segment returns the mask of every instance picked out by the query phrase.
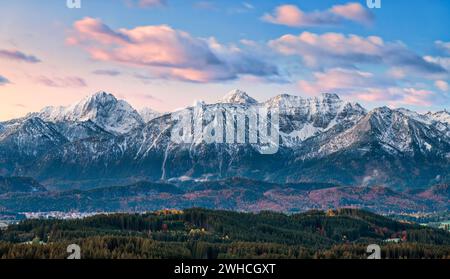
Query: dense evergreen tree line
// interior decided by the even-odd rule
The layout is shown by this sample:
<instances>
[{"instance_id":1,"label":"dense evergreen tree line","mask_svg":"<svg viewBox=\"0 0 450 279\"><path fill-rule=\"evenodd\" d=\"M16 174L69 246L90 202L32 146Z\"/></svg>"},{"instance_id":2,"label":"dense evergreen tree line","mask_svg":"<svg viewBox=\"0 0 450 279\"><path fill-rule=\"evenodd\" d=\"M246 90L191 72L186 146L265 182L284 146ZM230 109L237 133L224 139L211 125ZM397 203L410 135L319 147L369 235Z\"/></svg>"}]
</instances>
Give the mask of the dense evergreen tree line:
<instances>
[{"instance_id":1,"label":"dense evergreen tree line","mask_svg":"<svg viewBox=\"0 0 450 279\"><path fill-rule=\"evenodd\" d=\"M166 259L191 258L367 258L366 250L367 244L380 244L384 258L450 258L450 232L395 221L372 213L354 209L344 209L324 212L314 211L299 214L289 215L274 212L246 213L208 210L195 208L182 211L161 211L142 214L124 214L98 215L84 219L70 220L25 220L0 232L0 258L64 258L68 256L66 249L69 244L75 243L81 246L82 258L162 258ZM402 243L386 243L382 241L389 238L400 238Z\"/></svg>"}]
</instances>

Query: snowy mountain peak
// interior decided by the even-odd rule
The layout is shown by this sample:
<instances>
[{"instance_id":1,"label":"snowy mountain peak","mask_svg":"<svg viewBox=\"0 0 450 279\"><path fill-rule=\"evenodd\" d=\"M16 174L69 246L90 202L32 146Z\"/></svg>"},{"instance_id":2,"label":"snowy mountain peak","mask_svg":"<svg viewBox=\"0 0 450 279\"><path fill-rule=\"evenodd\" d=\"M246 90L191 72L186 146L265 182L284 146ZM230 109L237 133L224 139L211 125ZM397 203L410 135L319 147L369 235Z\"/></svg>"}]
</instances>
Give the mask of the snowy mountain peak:
<instances>
[{"instance_id":1,"label":"snowy mountain peak","mask_svg":"<svg viewBox=\"0 0 450 279\"><path fill-rule=\"evenodd\" d=\"M392 109L388 107L384 106L382 107L376 108L369 112L367 116L367 120L372 124L372 128L377 128L380 132L385 133L388 127L395 125L401 126L403 128L407 129L409 120L413 119L412 116L416 116L412 112L402 109Z\"/></svg>"},{"instance_id":2,"label":"snowy mountain peak","mask_svg":"<svg viewBox=\"0 0 450 279\"><path fill-rule=\"evenodd\" d=\"M105 105L109 103L114 103L118 102L117 98L113 95L109 93L102 91L100 91L84 98L79 104L84 103L88 104Z\"/></svg>"},{"instance_id":3,"label":"snowy mountain peak","mask_svg":"<svg viewBox=\"0 0 450 279\"><path fill-rule=\"evenodd\" d=\"M288 146L295 146L302 143L306 140L321 134L338 126L342 128L348 126L353 125L366 114L366 110L357 103L345 103L335 94L327 93L319 96L306 98L299 96L283 94L273 97L264 103L266 107L271 108L279 109L282 116L280 125L282 138L283 143Z\"/></svg>"},{"instance_id":4,"label":"snowy mountain peak","mask_svg":"<svg viewBox=\"0 0 450 279\"><path fill-rule=\"evenodd\" d=\"M420 114L414 111L409 110L404 108L398 108L400 109L396 109L396 111L401 113L404 115L409 117L409 118L419 122L421 122L428 125L431 125L433 119L431 118L427 115Z\"/></svg>"},{"instance_id":5,"label":"snowy mountain peak","mask_svg":"<svg viewBox=\"0 0 450 279\"><path fill-rule=\"evenodd\" d=\"M145 123L147 123L152 120L160 116L162 114L150 108L146 107L144 108L143 108L138 111L141 117Z\"/></svg>"},{"instance_id":6,"label":"snowy mountain peak","mask_svg":"<svg viewBox=\"0 0 450 279\"><path fill-rule=\"evenodd\" d=\"M39 146L46 146L42 149L43 151L50 146L66 143L66 139L58 133L52 124L44 122L40 117L30 117L25 119L18 125L11 125L4 133L0 135L0 141L12 142L19 153L26 154L34 154L38 152Z\"/></svg>"},{"instance_id":7,"label":"snowy mountain peak","mask_svg":"<svg viewBox=\"0 0 450 279\"><path fill-rule=\"evenodd\" d=\"M322 93L320 98L323 100L329 100L340 101L340 97L336 94L332 93Z\"/></svg>"},{"instance_id":8,"label":"snowy mountain peak","mask_svg":"<svg viewBox=\"0 0 450 279\"><path fill-rule=\"evenodd\" d=\"M369 114L370 115L378 115L383 116L389 114L391 114L393 110L392 111L389 107L385 106L381 106L383 107L379 107L372 110Z\"/></svg>"},{"instance_id":9,"label":"snowy mountain peak","mask_svg":"<svg viewBox=\"0 0 450 279\"><path fill-rule=\"evenodd\" d=\"M104 109L108 110L118 105L120 102L125 103L128 109L135 110L127 103L123 101L119 101L115 96L109 93L103 91L99 91L82 99L81 101L69 107L66 116L74 119L71 120L83 121L92 120L92 117L95 117L98 113L100 111ZM69 114L72 113L72 115Z\"/></svg>"},{"instance_id":10,"label":"snowy mountain peak","mask_svg":"<svg viewBox=\"0 0 450 279\"><path fill-rule=\"evenodd\" d=\"M79 102L73 105L66 107L45 107L40 113L32 115L40 117L46 121L55 122L62 122L66 121L79 122L91 121L107 131L116 134L121 134L126 133L138 126L143 124L142 118L134 108L125 101L116 99L112 94L102 91L101 91L84 98Z\"/></svg>"},{"instance_id":11,"label":"snowy mountain peak","mask_svg":"<svg viewBox=\"0 0 450 279\"><path fill-rule=\"evenodd\" d=\"M293 113L295 111L300 111L306 115L314 115L318 114L322 115L329 114L335 115L337 113L342 110L345 104L336 94L326 93L319 96L315 97L304 98L299 96L284 94L279 95L270 99L265 102L265 105L270 108L279 108L280 110Z\"/></svg>"},{"instance_id":12,"label":"snowy mountain peak","mask_svg":"<svg viewBox=\"0 0 450 279\"><path fill-rule=\"evenodd\" d=\"M226 94L221 100L220 102L223 103L240 104L253 105L258 103L255 99L251 97L245 92L238 89L235 89Z\"/></svg>"},{"instance_id":13,"label":"snowy mountain peak","mask_svg":"<svg viewBox=\"0 0 450 279\"><path fill-rule=\"evenodd\" d=\"M65 115L65 120L80 121L86 121L90 120L92 121L107 131L119 134L127 133L132 129L144 123L143 122L142 118L134 108L125 101L116 99L112 94L101 91L85 98L77 104L68 108Z\"/></svg>"},{"instance_id":14,"label":"snowy mountain peak","mask_svg":"<svg viewBox=\"0 0 450 279\"><path fill-rule=\"evenodd\" d=\"M449 144L449 138L444 135L438 126L434 125L434 123L429 117L403 108L397 109L391 109L387 107L381 107L373 110L364 118L354 126L346 136L348 142L354 142L354 139L364 140L371 139L376 139L382 148L390 154L396 154L400 152L404 154L427 153L433 152L439 156L447 156Z\"/></svg>"},{"instance_id":15,"label":"snowy mountain peak","mask_svg":"<svg viewBox=\"0 0 450 279\"><path fill-rule=\"evenodd\" d=\"M450 112L446 111L448 110L442 110L444 111L434 112L435 113L430 112L426 114L427 116L436 121L438 121L444 123L450 124Z\"/></svg>"}]
</instances>

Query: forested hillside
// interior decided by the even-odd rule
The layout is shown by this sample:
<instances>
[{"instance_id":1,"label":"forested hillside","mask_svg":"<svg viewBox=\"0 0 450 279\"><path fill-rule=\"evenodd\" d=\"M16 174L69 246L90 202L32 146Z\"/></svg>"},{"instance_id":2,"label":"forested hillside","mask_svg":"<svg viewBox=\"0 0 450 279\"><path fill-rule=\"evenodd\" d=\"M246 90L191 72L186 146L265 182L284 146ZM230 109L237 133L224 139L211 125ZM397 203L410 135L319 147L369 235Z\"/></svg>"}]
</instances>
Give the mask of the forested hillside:
<instances>
[{"instance_id":1,"label":"forested hillside","mask_svg":"<svg viewBox=\"0 0 450 279\"><path fill-rule=\"evenodd\" d=\"M280 258L367 258L366 250L367 244L379 244L382 248L382 258L450 258L450 233L440 230L423 227L413 224L401 223L369 212L353 209L330 210L326 212L312 211L300 214L288 215L273 212L249 213L240 213L228 211L217 211L194 208L183 211L167 210L141 214L123 214L101 215L75 220L26 220L5 230L0 232L0 258L67 258L67 245L74 243L81 247L82 258ZM399 237L400 243L388 243L383 240Z\"/></svg>"}]
</instances>

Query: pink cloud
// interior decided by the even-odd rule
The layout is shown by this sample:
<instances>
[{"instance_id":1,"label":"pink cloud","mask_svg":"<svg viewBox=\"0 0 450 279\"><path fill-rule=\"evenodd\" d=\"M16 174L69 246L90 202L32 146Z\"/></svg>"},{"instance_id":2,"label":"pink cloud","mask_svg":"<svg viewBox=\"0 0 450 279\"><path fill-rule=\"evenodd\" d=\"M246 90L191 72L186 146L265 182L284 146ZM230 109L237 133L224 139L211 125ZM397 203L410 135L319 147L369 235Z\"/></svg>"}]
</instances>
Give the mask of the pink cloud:
<instances>
[{"instance_id":1,"label":"pink cloud","mask_svg":"<svg viewBox=\"0 0 450 279\"><path fill-rule=\"evenodd\" d=\"M351 93L356 90L359 91L368 87L374 87L376 82L373 73L338 68L334 68L323 72L317 72L313 73L313 81L301 80L298 84L300 89L307 94L314 95L324 92L331 92L341 94Z\"/></svg>"},{"instance_id":2,"label":"pink cloud","mask_svg":"<svg viewBox=\"0 0 450 279\"><path fill-rule=\"evenodd\" d=\"M272 14L266 14L261 18L265 21L270 23L295 27L330 25L336 25L340 24L346 20L355 22L367 25L373 23L373 16L371 12L358 3L349 3L342 5L336 5L325 11L321 11L305 12L296 6L294 5L283 5L276 7Z\"/></svg>"},{"instance_id":3,"label":"pink cloud","mask_svg":"<svg viewBox=\"0 0 450 279\"><path fill-rule=\"evenodd\" d=\"M83 79L79 77L52 77L52 78L45 76L40 76L36 78L36 82L43 85L50 87L63 88L77 88L86 87L87 85L84 79Z\"/></svg>"},{"instance_id":4,"label":"pink cloud","mask_svg":"<svg viewBox=\"0 0 450 279\"><path fill-rule=\"evenodd\" d=\"M305 24L304 13L297 6L293 5L283 5L276 8L273 15L267 14L263 16L263 20L271 23L290 26L300 26Z\"/></svg>"},{"instance_id":5,"label":"pink cloud","mask_svg":"<svg viewBox=\"0 0 450 279\"><path fill-rule=\"evenodd\" d=\"M312 68L341 67L351 68L363 64L380 64L396 68L404 71L405 73L412 74L422 77L426 75L434 78L448 75L448 71L439 64L421 57L410 50L400 42L384 42L382 38L375 36L362 37L355 35L346 35L339 33L331 33L317 34L303 31L300 35L294 35L288 34L269 42L269 46L277 52L287 56L297 56L301 57L306 65Z\"/></svg>"},{"instance_id":6,"label":"pink cloud","mask_svg":"<svg viewBox=\"0 0 450 279\"><path fill-rule=\"evenodd\" d=\"M447 92L449 91L449 86L448 82L441 80L437 80L436 82L435 80L435 85L440 91Z\"/></svg>"},{"instance_id":7,"label":"pink cloud","mask_svg":"<svg viewBox=\"0 0 450 279\"><path fill-rule=\"evenodd\" d=\"M125 43L128 39L125 35L114 31L97 19L87 17L81 20L75 22L73 27L76 35L70 37L65 40L71 45L76 45L89 40L92 38L95 38L96 42L107 45L115 43L118 44Z\"/></svg>"},{"instance_id":8,"label":"pink cloud","mask_svg":"<svg viewBox=\"0 0 450 279\"><path fill-rule=\"evenodd\" d=\"M403 88L402 91L403 100L398 101L394 102L394 106L397 103L402 104L413 105L422 106L426 105L428 106L432 105L432 103L431 99L434 94L435 93L429 90L412 88Z\"/></svg>"},{"instance_id":9,"label":"pink cloud","mask_svg":"<svg viewBox=\"0 0 450 279\"><path fill-rule=\"evenodd\" d=\"M429 90L413 88L409 87L405 88L399 86L388 79L383 79L377 78L374 74L367 72L337 68L333 68L324 72L314 72L312 80L302 80L298 82L298 86L301 91L310 95L317 95L324 92L331 92L346 96L349 96L357 100L368 102L381 102L390 104L391 106L408 105L431 105L435 93Z\"/></svg>"},{"instance_id":10,"label":"pink cloud","mask_svg":"<svg viewBox=\"0 0 450 279\"><path fill-rule=\"evenodd\" d=\"M383 40L379 37L374 36L366 37L362 37L355 35L346 35L338 33L327 33L320 35L308 32L303 32L298 36L287 34L275 40L270 41L269 45L276 50L284 54L290 55L295 54L316 56L319 53L323 53L328 56L343 57L350 55L379 56L382 51L384 44Z\"/></svg>"},{"instance_id":11,"label":"pink cloud","mask_svg":"<svg viewBox=\"0 0 450 279\"><path fill-rule=\"evenodd\" d=\"M80 46L87 51L93 60L115 62L148 69L151 74L156 77L196 82L204 82L235 79L240 75L251 75L264 76L277 75L277 69L256 57L232 46L228 47L220 44L212 39L195 38L186 32L174 29L167 25L149 26L141 26L131 29L125 29L113 30L99 20L91 18L86 18L75 23L72 35L66 40L72 44Z\"/></svg>"},{"instance_id":12,"label":"pink cloud","mask_svg":"<svg viewBox=\"0 0 450 279\"><path fill-rule=\"evenodd\" d=\"M333 6L330 10L333 14L340 16L345 19L367 25L372 23L373 21L373 15L365 8L360 4L358 3L347 3L349 4L341 5L337 5Z\"/></svg>"},{"instance_id":13,"label":"pink cloud","mask_svg":"<svg viewBox=\"0 0 450 279\"><path fill-rule=\"evenodd\" d=\"M392 87L387 88L368 88L365 92L361 92L353 96L357 99L367 102L378 102L387 103L391 107L399 107L407 105L412 106L431 106L436 95L433 91L422 89L412 88Z\"/></svg>"}]
</instances>

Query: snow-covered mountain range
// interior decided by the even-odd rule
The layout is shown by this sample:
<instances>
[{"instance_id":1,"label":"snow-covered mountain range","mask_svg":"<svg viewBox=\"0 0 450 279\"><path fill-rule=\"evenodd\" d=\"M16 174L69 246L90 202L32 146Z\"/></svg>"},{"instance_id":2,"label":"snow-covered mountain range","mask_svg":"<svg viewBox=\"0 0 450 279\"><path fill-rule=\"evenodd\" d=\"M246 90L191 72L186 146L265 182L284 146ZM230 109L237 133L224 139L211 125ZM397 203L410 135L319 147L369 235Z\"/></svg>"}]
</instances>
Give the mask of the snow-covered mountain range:
<instances>
[{"instance_id":1,"label":"snow-covered mountain range","mask_svg":"<svg viewBox=\"0 0 450 279\"><path fill-rule=\"evenodd\" d=\"M57 187L117 185L117 181L155 180L186 181L212 180L236 176L275 182L322 182L356 186L380 185L398 188L426 187L438 183L450 181L450 113L446 111L422 114L404 109L392 109L383 107L368 111L359 104L343 101L337 95L327 93L317 97L306 98L284 94L260 103L241 90L233 90L215 104L200 104L209 110L242 109L257 105L279 110L280 116L280 149L275 155L259 154L257 146L250 144L207 144L201 141L190 144L175 144L170 139L172 129L176 123L172 115L179 112L161 114L149 109L138 111L126 102L104 92L99 92L71 106L65 107L49 107L20 119L16 119L0 123L0 175L30 176L46 184L53 184ZM189 107L184 110L194 110Z\"/></svg>"}]
</instances>

